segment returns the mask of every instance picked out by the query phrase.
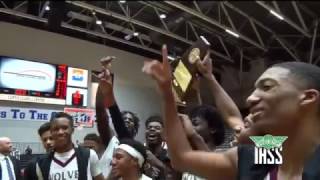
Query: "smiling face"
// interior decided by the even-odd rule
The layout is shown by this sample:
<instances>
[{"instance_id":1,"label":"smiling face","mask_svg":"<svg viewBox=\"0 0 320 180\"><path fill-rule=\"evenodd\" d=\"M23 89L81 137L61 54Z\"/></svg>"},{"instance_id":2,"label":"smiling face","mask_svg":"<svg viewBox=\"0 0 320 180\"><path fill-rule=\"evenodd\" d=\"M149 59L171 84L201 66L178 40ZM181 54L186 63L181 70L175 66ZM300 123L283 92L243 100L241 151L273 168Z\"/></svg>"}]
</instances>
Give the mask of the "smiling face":
<instances>
[{"instance_id":1,"label":"smiling face","mask_svg":"<svg viewBox=\"0 0 320 180\"><path fill-rule=\"evenodd\" d=\"M161 144L163 140L162 139L162 134L163 128L161 123L159 122L153 121L155 122L149 122L146 127L146 133L145 131L146 140L148 145L154 144L155 145Z\"/></svg>"},{"instance_id":2,"label":"smiling face","mask_svg":"<svg viewBox=\"0 0 320 180\"><path fill-rule=\"evenodd\" d=\"M70 144L72 144L71 136L73 132L73 127L71 127L70 120L65 117L59 117L61 118L57 118L52 122L51 127L50 129L55 148L60 148L68 146Z\"/></svg>"},{"instance_id":3,"label":"smiling face","mask_svg":"<svg viewBox=\"0 0 320 180\"><path fill-rule=\"evenodd\" d=\"M250 108L251 119L253 123L252 128L254 128L261 133L269 133L274 135L284 133L285 130L297 126L297 120L299 120L301 116L301 96L303 93L302 89L297 85L297 79L293 78L289 70L284 68L278 67L272 67L265 71L256 82L254 92L248 97L247 101Z\"/></svg>"}]
</instances>

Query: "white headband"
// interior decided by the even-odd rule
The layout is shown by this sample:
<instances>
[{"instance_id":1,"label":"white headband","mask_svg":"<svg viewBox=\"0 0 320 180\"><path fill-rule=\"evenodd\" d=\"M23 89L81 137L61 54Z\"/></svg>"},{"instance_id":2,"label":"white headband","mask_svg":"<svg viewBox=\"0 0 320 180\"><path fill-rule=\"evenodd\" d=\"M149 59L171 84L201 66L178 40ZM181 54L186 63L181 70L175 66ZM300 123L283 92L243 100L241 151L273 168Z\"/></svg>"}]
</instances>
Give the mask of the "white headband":
<instances>
[{"instance_id":1,"label":"white headband","mask_svg":"<svg viewBox=\"0 0 320 180\"><path fill-rule=\"evenodd\" d=\"M120 144L117 148L121 149L125 151L130 155L135 158L138 159L139 166L142 167L143 164L145 160L142 154L132 147L126 144Z\"/></svg>"}]
</instances>

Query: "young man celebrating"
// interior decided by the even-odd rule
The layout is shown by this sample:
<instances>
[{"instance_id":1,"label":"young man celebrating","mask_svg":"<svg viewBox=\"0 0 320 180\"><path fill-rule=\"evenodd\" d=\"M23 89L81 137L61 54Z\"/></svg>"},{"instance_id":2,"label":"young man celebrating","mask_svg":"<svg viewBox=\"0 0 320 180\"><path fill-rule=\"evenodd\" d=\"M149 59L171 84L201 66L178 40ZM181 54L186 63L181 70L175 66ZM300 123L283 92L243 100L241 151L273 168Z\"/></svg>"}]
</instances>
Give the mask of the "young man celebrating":
<instances>
[{"instance_id":1,"label":"young man celebrating","mask_svg":"<svg viewBox=\"0 0 320 180\"><path fill-rule=\"evenodd\" d=\"M41 179L48 180L57 179L80 180L103 180L101 170L98 164L98 156L93 150L89 150L81 147L76 148L72 142L72 134L74 130L73 125L73 120L71 116L65 113L61 112L55 114L55 116L51 121L51 125L50 129L54 143L54 151L40 158L37 162L36 166L36 170L29 173L37 173L32 177L37 177L37 179Z\"/></svg>"},{"instance_id":2,"label":"young man celebrating","mask_svg":"<svg viewBox=\"0 0 320 180\"><path fill-rule=\"evenodd\" d=\"M105 147L104 151L99 161L101 166L102 171L104 178L109 177L112 168L111 163L115 148L120 144L118 139L129 138L133 138L137 131L135 128L137 125L135 116L129 112L121 113L116 103L113 91L113 83L111 74L110 69L112 57L108 56L109 57L101 58L100 62L103 68L103 72L98 75L99 83L96 95L96 111L97 129L99 133L102 143ZM109 122L110 118L105 110L108 109L110 113L112 122L114 126L117 136L115 134L111 128ZM129 128L125 128L128 126Z\"/></svg>"},{"instance_id":3,"label":"young man celebrating","mask_svg":"<svg viewBox=\"0 0 320 180\"><path fill-rule=\"evenodd\" d=\"M144 170L145 174L155 180L161 180L165 179L165 175L166 167L164 163L168 157L167 156L167 151L163 146L164 142L162 136L163 138L163 125L162 118L159 116L151 116L146 120L145 125L146 130L145 133L147 152L148 157L148 162L145 163Z\"/></svg>"},{"instance_id":4,"label":"young man celebrating","mask_svg":"<svg viewBox=\"0 0 320 180\"><path fill-rule=\"evenodd\" d=\"M188 139L191 146L193 150L211 151L211 152L215 151L217 146L221 145L224 141L225 127L224 129L223 119L219 113L216 109L210 106L206 105L200 105L192 108L188 114L188 118L182 116L183 125ZM182 176L182 180L201 180L203 179L192 174L185 172Z\"/></svg>"},{"instance_id":5,"label":"young man celebrating","mask_svg":"<svg viewBox=\"0 0 320 180\"><path fill-rule=\"evenodd\" d=\"M150 180L152 179L148 177L143 174L142 173L142 169L145 162L147 156L145 147L139 142L132 139L124 139L120 141L120 145L117 148L114 154L112 161L112 174L116 180L120 178L123 180Z\"/></svg>"},{"instance_id":6,"label":"young man celebrating","mask_svg":"<svg viewBox=\"0 0 320 180\"><path fill-rule=\"evenodd\" d=\"M271 134L277 136L287 136L288 138L282 146L283 150L282 155L283 159L283 163L277 166L263 165L255 165L253 159L254 155L251 147L241 146L233 148L225 152L220 153L197 151L193 151L188 142L184 132L182 124L178 117L175 101L172 90L172 81L170 65L167 58L167 49L164 45L162 50L163 62L156 61L146 62L143 68L144 72L156 80L164 101L164 120L165 133L172 164L179 170L191 172L209 179L242 179L249 180L253 179L260 180L267 178L272 172L277 179L288 179L292 180L301 179L320 179L319 174L319 152L316 151L320 140L320 108L320 68L313 65L299 62L290 62L277 64L266 70L258 79L255 84L255 90L247 99L249 105L253 123L251 128L247 131L247 135L262 135Z\"/></svg>"}]
</instances>

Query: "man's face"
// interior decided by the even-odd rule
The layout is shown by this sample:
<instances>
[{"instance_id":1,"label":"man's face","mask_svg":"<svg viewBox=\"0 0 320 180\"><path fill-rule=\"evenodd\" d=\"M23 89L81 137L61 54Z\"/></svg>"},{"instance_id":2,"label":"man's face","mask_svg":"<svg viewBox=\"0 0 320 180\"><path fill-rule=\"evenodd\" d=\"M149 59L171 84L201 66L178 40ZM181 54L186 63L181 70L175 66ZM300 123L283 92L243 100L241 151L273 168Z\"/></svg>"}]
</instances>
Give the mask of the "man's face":
<instances>
[{"instance_id":1,"label":"man's face","mask_svg":"<svg viewBox=\"0 0 320 180\"><path fill-rule=\"evenodd\" d=\"M114 177L122 177L126 174L125 173L132 171L132 169L137 169L138 164L137 160L136 160L130 156L127 152L121 149L116 149L116 150L113 156L112 163L112 172L111 172Z\"/></svg>"},{"instance_id":2,"label":"man's face","mask_svg":"<svg viewBox=\"0 0 320 180\"><path fill-rule=\"evenodd\" d=\"M99 145L96 141L90 140L84 140L83 145L81 146L94 150L98 155L99 153L99 149L100 151Z\"/></svg>"},{"instance_id":3,"label":"man's face","mask_svg":"<svg viewBox=\"0 0 320 180\"><path fill-rule=\"evenodd\" d=\"M55 148L63 147L68 146L71 142L72 144L71 136L73 132L73 128L72 128L70 123L68 119L64 117L60 117L62 118L56 118L52 123L51 128L52 140L53 138Z\"/></svg>"},{"instance_id":4,"label":"man's face","mask_svg":"<svg viewBox=\"0 0 320 180\"><path fill-rule=\"evenodd\" d=\"M54 142L53 142L50 130L46 131L41 135L41 138L40 136L44 149L45 147L46 152L51 152L49 151L53 150L53 148Z\"/></svg>"},{"instance_id":5,"label":"man's face","mask_svg":"<svg viewBox=\"0 0 320 180\"><path fill-rule=\"evenodd\" d=\"M0 141L0 153L4 154L5 155L9 155L11 153L12 149L12 144L10 139L8 138L1 138Z\"/></svg>"},{"instance_id":6,"label":"man's face","mask_svg":"<svg viewBox=\"0 0 320 180\"><path fill-rule=\"evenodd\" d=\"M269 133L273 135L286 135L282 133L286 130L290 130L290 128L298 125L296 120L299 119L301 110L300 105L300 99L302 91L298 87L296 79L292 78L292 75L290 75L290 71L284 68L278 67L273 67L265 71L256 82L254 92L248 97L247 101L250 108L250 118L253 123L251 128L249 129L258 133L264 134Z\"/></svg>"},{"instance_id":7,"label":"man's face","mask_svg":"<svg viewBox=\"0 0 320 180\"><path fill-rule=\"evenodd\" d=\"M145 135L146 137L147 144L161 144L162 142L162 134L163 128L161 123L159 122L151 122L147 124Z\"/></svg>"},{"instance_id":8,"label":"man's face","mask_svg":"<svg viewBox=\"0 0 320 180\"><path fill-rule=\"evenodd\" d=\"M136 132L135 128L135 124L132 114L128 113L124 113L126 114L122 114L124 115L122 116L125 123L126 127L132 136L133 137L135 136L137 132Z\"/></svg>"}]
</instances>

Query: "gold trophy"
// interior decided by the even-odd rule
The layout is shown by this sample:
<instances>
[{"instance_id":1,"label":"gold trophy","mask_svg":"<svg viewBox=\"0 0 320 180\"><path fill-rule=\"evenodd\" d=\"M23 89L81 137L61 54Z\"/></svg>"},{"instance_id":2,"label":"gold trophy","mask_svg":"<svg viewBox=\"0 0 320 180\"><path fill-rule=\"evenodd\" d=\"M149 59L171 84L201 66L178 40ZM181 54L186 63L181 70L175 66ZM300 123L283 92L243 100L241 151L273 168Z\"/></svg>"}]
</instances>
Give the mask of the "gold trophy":
<instances>
[{"instance_id":1,"label":"gold trophy","mask_svg":"<svg viewBox=\"0 0 320 180\"><path fill-rule=\"evenodd\" d=\"M181 58L179 58L175 61L172 64L174 70L173 73L173 87L175 91L176 97L178 102L182 102L186 101L186 97L189 95L192 90L191 86L193 80L198 72L196 65L196 62L203 59L205 56L210 47L210 43L202 36L200 36L199 40L194 43L184 54Z\"/></svg>"}]
</instances>

